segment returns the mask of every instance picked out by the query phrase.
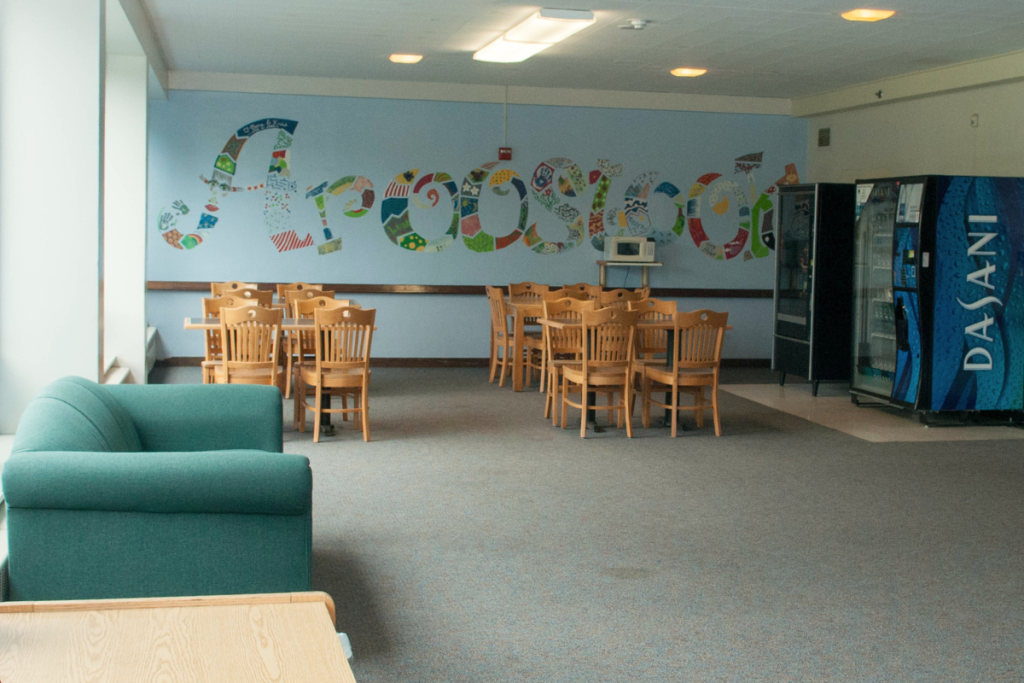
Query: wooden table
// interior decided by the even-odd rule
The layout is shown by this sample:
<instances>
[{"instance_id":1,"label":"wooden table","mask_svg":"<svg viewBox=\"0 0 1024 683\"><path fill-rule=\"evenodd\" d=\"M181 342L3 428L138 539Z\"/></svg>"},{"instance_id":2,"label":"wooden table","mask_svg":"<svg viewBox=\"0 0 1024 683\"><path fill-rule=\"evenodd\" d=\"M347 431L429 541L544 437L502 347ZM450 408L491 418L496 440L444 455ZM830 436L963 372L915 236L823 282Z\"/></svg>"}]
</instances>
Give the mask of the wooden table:
<instances>
[{"instance_id":1,"label":"wooden table","mask_svg":"<svg viewBox=\"0 0 1024 683\"><path fill-rule=\"evenodd\" d=\"M154 681L186 683L356 683L334 627L334 604L326 593L275 594L141 599L0 603L0 681L7 683L58 681L65 683L147 683Z\"/></svg>"},{"instance_id":2,"label":"wooden table","mask_svg":"<svg viewBox=\"0 0 1024 683\"><path fill-rule=\"evenodd\" d=\"M525 368L523 352L525 334L524 329L524 319L529 318L540 318L544 316L543 300L535 298L518 297L506 297L506 310L513 319L513 346L514 350L512 379L513 379L513 391L520 392L524 389L524 380Z\"/></svg>"}]
</instances>

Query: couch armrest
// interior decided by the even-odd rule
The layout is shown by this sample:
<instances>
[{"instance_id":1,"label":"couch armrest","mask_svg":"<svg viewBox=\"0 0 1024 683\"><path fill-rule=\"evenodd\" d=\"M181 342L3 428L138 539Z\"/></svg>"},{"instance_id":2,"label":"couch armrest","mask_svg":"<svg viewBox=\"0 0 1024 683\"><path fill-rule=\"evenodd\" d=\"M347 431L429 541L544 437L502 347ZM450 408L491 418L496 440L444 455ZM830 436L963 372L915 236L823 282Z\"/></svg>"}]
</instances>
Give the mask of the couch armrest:
<instances>
[{"instance_id":1,"label":"couch armrest","mask_svg":"<svg viewBox=\"0 0 1024 683\"><path fill-rule=\"evenodd\" d=\"M235 449L254 449L280 453L283 449L282 422L282 402L278 388L262 386L228 385L112 385L104 387L129 412L145 451L205 451Z\"/></svg>"},{"instance_id":2,"label":"couch armrest","mask_svg":"<svg viewBox=\"0 0 1024 683\"><path fill-rule=\"evenodd\" d=\"M289 515L309 514L312 503L312 476L307 457L298 455L236 450L215 452L139 453L45 452L18 453L12 456L4 466L2 480L8 507L15 508L170 513L215 513Z\"/></svg>"}]
</instances>

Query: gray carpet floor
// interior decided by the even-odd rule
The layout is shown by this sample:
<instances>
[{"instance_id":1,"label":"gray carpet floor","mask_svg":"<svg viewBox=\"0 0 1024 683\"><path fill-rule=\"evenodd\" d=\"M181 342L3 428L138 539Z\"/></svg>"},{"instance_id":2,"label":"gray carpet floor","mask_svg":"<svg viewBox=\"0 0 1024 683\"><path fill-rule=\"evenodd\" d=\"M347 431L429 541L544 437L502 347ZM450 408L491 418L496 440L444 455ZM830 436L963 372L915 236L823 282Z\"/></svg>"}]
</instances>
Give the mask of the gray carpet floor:
<instances>
[{"instance_id":1,"label":"gray carpet floor","mask_svg":"<svg viewBox=\"0 0 1024 683\"><path fill-rule=\"evenodd\" d=\"M309 455L314 472L314 588L332 594L338 606L338 627L352 638L356 679L361 683L544 681L548 683L622 681L1024 681L1024 452L1015 442L872 444L722 393L724 436L716 439L710 426L670 439L666 429L638 429L632 441L617 429L580 440L576 416L564 432L542 419L543 399L535 392L519 394L487 384L484 370L390 370L375 370L371 405L373 441L367 444L349 427L313 445L310 435L286 431L286 451ZM737 381L769 380L767 371L733 371Z\"/></svg>"}]
</instances>

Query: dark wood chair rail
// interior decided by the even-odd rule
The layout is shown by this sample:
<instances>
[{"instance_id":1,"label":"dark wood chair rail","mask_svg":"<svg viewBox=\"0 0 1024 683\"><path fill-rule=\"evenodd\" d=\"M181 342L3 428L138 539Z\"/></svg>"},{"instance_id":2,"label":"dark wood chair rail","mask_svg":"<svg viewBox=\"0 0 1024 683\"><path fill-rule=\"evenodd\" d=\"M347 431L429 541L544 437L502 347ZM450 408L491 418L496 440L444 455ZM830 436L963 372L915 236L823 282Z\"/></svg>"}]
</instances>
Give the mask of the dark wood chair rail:
<instances>
[{"instance_id":1,"label":"dark wood chair rail","mask_svg":"<svg viewBox=\"0 0 1024 683\"><path fill-rule=\"evenodd\" d=\"M324 283L325 288L341 293L352 294L423 294L446 295L485 295L484 285L423 285L401 284L346 284ZM727 298L750 299L769 299L773 297L773 291L769 289L659 288L653 288L650 296L664 298ZM147 291L177 291L210 292L210 282L174 281L147 281ZM278 283L257 283L260 290L275 290ZM507 283L494 286L505 287Z\"/></svg>"}]
</instances>

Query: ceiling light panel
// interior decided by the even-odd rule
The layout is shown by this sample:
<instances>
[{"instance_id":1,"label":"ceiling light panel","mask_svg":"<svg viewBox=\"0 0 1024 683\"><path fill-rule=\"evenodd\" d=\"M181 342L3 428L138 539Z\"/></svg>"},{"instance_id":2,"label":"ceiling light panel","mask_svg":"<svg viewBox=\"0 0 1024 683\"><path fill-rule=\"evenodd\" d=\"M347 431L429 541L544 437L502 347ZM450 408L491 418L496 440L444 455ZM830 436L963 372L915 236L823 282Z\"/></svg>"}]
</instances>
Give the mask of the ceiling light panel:
<instances>
[{"instance_id":1,"label":"ceiling light panel","mask_svg":"<svg viewBox=\"0 0 1024 683\"><path fill-rule=\"evenodd\" d=\"M552 44L542 43L533 43L509 41L499 36L498 39L475 53L472 59L480 61L507 63L521 62L548 48Z\"/></svg>"},{"instance_id":2,"label":"ceiling light panel","mask_svg":"<svg viewBox=\"0 0 1024 683\"><path fill-rule=\"evenodd\" d=\"M504 38L509 41L553 44L559 42L592 25L596 21L593 12L587 11L542 9L506 33Z\"/></svg>"},{"instance_id":3,"label":"ceiling light panel","mask_svg":"<svg viewBox=\"0 0 1024 683\"><path fill-rule=\"evenodd\" d=\"M389 59L391 62L405 64L414 64L419 62L423 59L423 55L405 54L396 54L398 53L390 55Z\"/></svg>"},{"instance_id":4,"label":"ceiling light panel","mask_svg":"<svg viewBox=\"0 0 1024 683\"><path fill-rule=\"evenodd\" d=\"M473 60L508 63L524 61L554 44L592 25L595 21L593 12L585 10L566 10L542 9L507 32L502 36L473 55Z\"/></svg>"}]
</instances>

